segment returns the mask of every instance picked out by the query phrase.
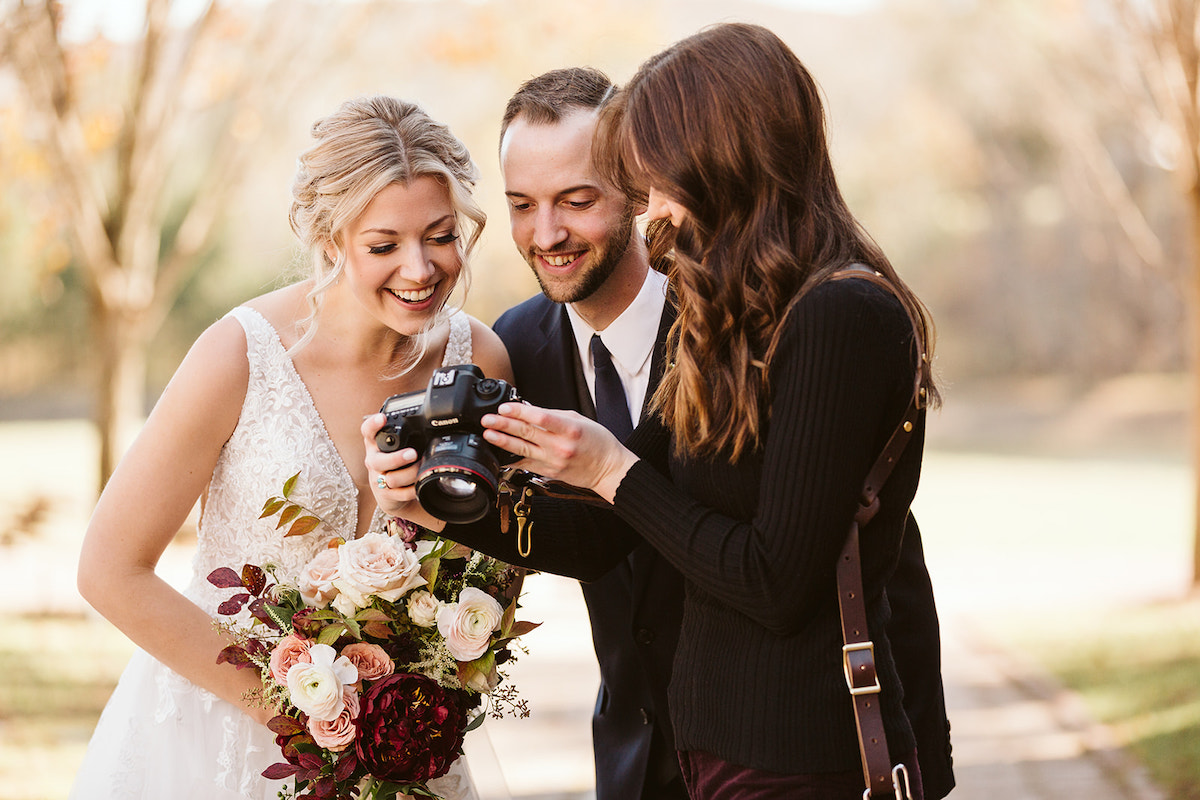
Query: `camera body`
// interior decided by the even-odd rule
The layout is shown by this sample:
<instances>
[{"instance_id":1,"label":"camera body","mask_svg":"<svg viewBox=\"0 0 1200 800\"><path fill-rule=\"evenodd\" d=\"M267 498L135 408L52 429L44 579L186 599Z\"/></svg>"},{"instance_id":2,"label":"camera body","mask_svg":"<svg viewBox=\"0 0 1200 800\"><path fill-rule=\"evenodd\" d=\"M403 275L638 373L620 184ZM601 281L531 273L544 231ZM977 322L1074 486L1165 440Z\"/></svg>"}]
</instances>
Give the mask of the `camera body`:
<instances>
[{"instance_id":1,"label":"camera body","mask_svg":"<svg viewBox=\"0 0 1200 800\"><path fill-rule=\"evenodd\" d=\"M427 511L445 521L455 523L473 522L483 517L495 498L500 468L520 458L483 440L480 420L484 415L496 412L502 403L521 401L515 387L500 379L486 378L475 364L440 367L432 374L426 390L391 396L385 401L380 410L388 418L376 437L376 444L382 452L394 452L410 446L420 453L416 490L418 499Z\"/></svg>"}]
</instances>

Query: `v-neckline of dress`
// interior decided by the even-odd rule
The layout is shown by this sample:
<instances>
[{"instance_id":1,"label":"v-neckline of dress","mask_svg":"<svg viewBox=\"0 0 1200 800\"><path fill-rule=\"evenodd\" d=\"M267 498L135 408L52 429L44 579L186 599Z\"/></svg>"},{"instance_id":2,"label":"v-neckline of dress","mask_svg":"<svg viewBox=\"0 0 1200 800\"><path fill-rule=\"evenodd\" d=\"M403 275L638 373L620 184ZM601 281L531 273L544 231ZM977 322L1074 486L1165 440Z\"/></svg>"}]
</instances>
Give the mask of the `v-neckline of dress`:
<instances>
[{"instance_id":1,"label":"v-neckline of dress","mask_svg":"<svg viewBox=\"0 0 1200 800\"><path fill-rule=\"evenodd\" d=\"M361 535L358 530L359 518L358 488L346 464L344 456L329 432L326 422L310 390L284 345L277 329L262 313L249 306L245 306L263 321L272 333L273 341L291 374L296 380L313 412L320 429L321 434L337 456L345 484L353 492L354 500L352 507L354 518L353 530L356 540ZM373 529L376 517L381 514L377 506L372 516L372 523L364 534Z\"/></svg>"}]
</instances>

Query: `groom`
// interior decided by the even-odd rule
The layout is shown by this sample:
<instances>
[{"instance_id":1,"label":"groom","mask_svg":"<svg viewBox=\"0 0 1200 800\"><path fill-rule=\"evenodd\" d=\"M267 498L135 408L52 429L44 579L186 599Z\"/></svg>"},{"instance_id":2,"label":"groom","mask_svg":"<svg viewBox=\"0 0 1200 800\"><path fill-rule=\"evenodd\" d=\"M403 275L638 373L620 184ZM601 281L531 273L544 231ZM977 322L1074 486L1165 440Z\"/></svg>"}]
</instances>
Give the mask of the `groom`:
<instances>
[{"instance_id":1,"label":"groom","mask_svg":"<svg viewBox=\"0 0 1200 800\"><path fill-rule=\"evenodd\" d=\"M666 333L675 317L667 298L665 274L651 269L646 243L633 221L641 210L619 190L597 176L590 159L597 112L615 90L608 78L594 69L578 68L553 71L527 81L509 101L501 124L500 157L514 242L533 270L543 292L501 315L494 327L508 349L521 396L537 405L574 410L599 420L621 437L636 425L662 374ZM686 800L666 705L666 691L681 623L684 583L679 573L645 542L599 580L581 584L588 610L601 680L593 721L597 800Z\"/></svg>"}]
</instances>

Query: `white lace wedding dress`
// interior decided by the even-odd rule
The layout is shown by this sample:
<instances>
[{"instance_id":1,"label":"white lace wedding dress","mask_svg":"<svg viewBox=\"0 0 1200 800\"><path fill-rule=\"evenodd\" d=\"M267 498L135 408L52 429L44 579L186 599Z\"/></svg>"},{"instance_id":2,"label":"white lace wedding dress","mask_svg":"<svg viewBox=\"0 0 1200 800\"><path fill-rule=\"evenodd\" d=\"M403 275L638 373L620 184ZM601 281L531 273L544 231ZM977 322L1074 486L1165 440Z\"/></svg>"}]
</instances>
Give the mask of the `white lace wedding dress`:
<instances>
[{"instance_id":1,"label":"white lace wedding dress","mask_svg":"<svg viewBox=\"0 0 1200 800\"><path fill-rule=\"evenodd\" d=\"M246 563L279 565L282 574L296 574L333 536L353 537L357 528L357 490L305 386L269 322L247 306L230 311L246 331L250 381L238 425L218 459L200 521L198 543L186 596L211 615L230 592L210 585L205 578L217 567L239 568ZM125 670L98 723L70 796L71 800L272 800L287 782L266 780L261 774L267 766L283 760L272 733L231 704L200 688L138 649ZM284 538L272 519L258 520L264 500L279 493L285 481L299 470L301 474L291 497L326 522L321 534ZM449 774L432 782L430 788L452 800L479 800L468 770L461 757ZM451 333L443 364L470 363L472 355L469 319L459 312L451 317ZM372 530L383 524L377 509Z\"/></svg>"}]
</instances>

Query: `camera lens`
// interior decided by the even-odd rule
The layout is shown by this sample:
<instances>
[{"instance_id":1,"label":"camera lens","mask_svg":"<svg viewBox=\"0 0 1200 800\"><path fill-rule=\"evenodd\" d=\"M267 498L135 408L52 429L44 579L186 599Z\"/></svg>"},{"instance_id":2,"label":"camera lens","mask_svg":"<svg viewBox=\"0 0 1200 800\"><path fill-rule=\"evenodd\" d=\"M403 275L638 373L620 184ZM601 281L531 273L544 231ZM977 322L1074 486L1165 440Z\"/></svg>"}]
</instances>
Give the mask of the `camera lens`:
<instances>
[{"instance_id":1,"label":"camera lens","mask_svg":"<svg viewBox=\"0 0 1200 800\"><path fill-rule=\"evenodd\" d=\"M476 485L470 481L460 477L440 477L438 480L438 490L442 492L449 497L462 498L467 498L472 496L476 493L477 489Z\"/></svg>"},{"instance_id":2,"label":"camera lens","mask_svg":"<svg viewBox=\"0 0 1200 800\"><path fill-rule=\"evenodd\" d=\"M453 523L467 523L476 521L484 517L495 498L499 465L492 449L480 435L473 433L456 433L441 436L431 441L422 460L415 488L419 502L428 512L441 519Z\"/></svg>"}]
</instances>

